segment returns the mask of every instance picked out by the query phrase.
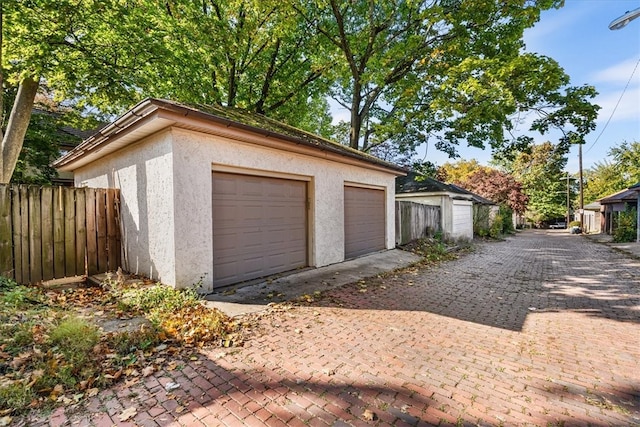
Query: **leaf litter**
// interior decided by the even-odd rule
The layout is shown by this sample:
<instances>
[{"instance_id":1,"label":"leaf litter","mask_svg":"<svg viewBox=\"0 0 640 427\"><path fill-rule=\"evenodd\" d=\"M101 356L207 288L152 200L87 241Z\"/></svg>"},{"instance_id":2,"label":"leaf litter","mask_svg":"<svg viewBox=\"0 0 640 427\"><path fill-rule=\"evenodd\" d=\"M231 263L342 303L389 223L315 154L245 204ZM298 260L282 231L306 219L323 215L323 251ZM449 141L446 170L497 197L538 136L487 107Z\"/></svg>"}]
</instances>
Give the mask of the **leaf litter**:
<instances>
[{"instance_id":1,"label":"leaf litter","mask_svg":"<svg viewBox=\"0 0 640 427\"><path fill-rule=\"evenodd\" d=\"M0 415L2 423L33 409L73 404L97 395L99 391L118 383L131 386L161 370L172 370L184 365L185 361L196 359L199 348L221 346L226 347L241 346L249 323L239 323L213 308L206 307L195 294L186 298L180 296L175 302L166 296L181 292L146 280L136 280L131 283L94 287L82 285L66 289L47 289L42 287L13 285L0 287ZM154 294L158 299L147 303L154 309L142 307L135 298L141 295ZM120 417L122 421L133 418L135 408L128 408ZM90 340L95 332L95 342Z\"/></svg>"}]
</instances>

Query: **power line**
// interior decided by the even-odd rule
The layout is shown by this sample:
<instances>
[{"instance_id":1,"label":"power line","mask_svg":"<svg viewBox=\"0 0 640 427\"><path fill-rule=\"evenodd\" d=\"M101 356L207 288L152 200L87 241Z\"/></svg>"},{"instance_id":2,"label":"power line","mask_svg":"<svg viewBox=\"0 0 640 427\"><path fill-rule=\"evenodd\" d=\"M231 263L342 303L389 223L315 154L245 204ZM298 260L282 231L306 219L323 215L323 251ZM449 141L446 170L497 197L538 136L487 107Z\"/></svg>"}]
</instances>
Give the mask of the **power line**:
<instances>
[{"instance_id":1,"label":"power line","mask_svg":"<svg viewBox=\"0 0 640 427\"><path fill-rule=\"evenodd\" d=\"M628 88L637 69L640 63L640 59L638 59L625 87L624 88L611 114L609 118L605 124L603 128L589 148L585 152L585 154L589 152L597 142L604 132L609 124L619 105L625 93Z\"/></svg>"}]
</instances>

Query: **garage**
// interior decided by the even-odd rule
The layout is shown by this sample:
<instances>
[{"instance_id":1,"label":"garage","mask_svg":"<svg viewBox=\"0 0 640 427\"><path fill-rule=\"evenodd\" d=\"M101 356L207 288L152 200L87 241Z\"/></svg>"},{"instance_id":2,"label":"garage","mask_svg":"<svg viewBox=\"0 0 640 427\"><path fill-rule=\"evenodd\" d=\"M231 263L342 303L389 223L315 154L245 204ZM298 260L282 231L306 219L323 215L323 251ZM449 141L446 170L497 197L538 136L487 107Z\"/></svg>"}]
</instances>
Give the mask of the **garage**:
<instances>
[{"instance_id":1,"label":"garage","mask_svg":"<svg viewBox=\"0 0 640 427\"><path fill-rule=\"evenodd\" d=\"M213 248L213 287L216 288L307 266L307 245L306 182L295 180L217 172L213 172L212 190Z\"/></svg>"},{"instance_id":2,"label":"garage","mask_svg":"<svg viewBox=\"0 0 640 427\"><path fill-rule=\"evenodd\" d=\"M344 186L344 213L345 235L345 259L357 257L369 253L385 249L385 192L381 190L351 186Z\"/></svg>"},{"instance_id":3,"label":"garage","mask_svg":"<svg viewBox=\"0 0 640 427\"><path fill-rule=\"evenodd\" d=\"M225 287L300 268L317 268L341 262L350 257L395 247L394 178L406 172L400 167L312 134L251 112L217 106L189 105L168 100L146 99L55 163L60 170L73 171L75 185L102 188L119 188L121 198L119 216L121 220L123 269L178 288L197 286L201 293L220 291Z\"/></svg>"}]
</instances>

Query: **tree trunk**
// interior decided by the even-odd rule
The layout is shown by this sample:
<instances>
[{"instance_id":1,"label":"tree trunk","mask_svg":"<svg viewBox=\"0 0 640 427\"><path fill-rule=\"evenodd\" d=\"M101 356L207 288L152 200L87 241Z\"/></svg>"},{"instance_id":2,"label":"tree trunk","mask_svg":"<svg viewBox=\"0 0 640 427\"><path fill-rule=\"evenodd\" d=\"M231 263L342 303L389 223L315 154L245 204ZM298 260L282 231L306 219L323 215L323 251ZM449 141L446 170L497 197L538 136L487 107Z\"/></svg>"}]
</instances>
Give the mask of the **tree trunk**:
<instances>
[{"instance_id":1,"label":"tree trunk","mask_svg":"<svg viewBox=\"0 0 640 427\"><path fill-rule=\"evenodd\" d=\"M14 104L8 120L6 131L3 136L1 149L0 164L0 184L9 183L17 162L18 158L23 146L24 137L30 120L35 98L39 84L39 80L28 77L20 83Z\"/></svg>"},{"instance_id":2,"label":"tree trunk","mask_svg":"<svg viewBox=\"0 0 640 427\"><path fill-rule=\"evenodd\" d=\"M362 100L361 90L361 86L356 82L353 89L351 110L350 127L350 147L359 150L359 142L362 124L362 117L360 113L360 107Z\"/></svg>"}]
</instances>

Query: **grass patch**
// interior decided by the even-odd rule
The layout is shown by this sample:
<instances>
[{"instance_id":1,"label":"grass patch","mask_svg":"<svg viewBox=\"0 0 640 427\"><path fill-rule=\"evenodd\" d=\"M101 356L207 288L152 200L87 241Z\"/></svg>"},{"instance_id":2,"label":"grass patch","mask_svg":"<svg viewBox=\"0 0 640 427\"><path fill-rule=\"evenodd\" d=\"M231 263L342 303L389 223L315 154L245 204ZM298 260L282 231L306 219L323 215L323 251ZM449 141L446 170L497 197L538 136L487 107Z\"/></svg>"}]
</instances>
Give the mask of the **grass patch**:
<instances>
[{"instance_id":1,"label":"grass patch","mask_svg":"<svg viewBox=\"0 0 640 427\"><path fill-rule=\"evenodd\" d=\"M46 290L36 287L19 285L0 276L0 417L19 415L36 408L49 408L57 405L73 403L119 381L135 382L159 369L170 369L193 352L193 348L212 345L238 345L241 341L240 326L221 312L204 306L195 290L177 290L163 285L140 282L125 285L109 283L102 288L81 288L62 290ZM135 323L140 326L130 330L104 331L99 325L112 322L125 324L134 317L146 317L149 321Z\"/></svg>"}]
</instances>

